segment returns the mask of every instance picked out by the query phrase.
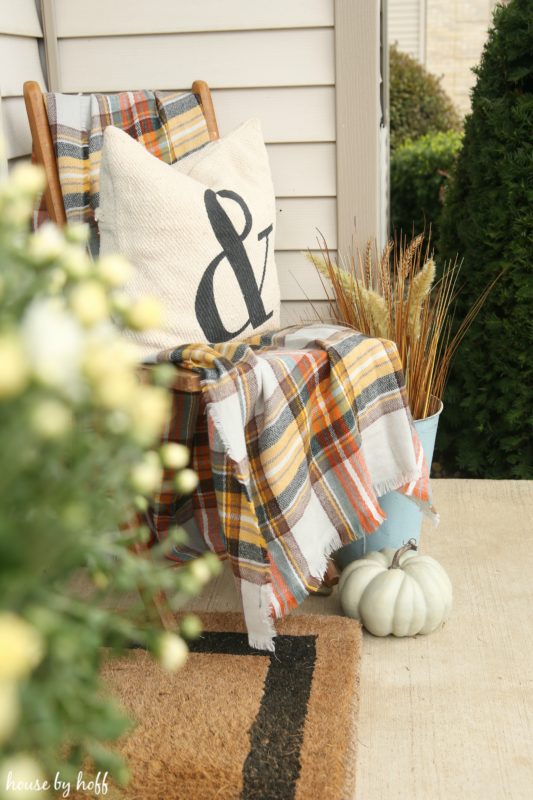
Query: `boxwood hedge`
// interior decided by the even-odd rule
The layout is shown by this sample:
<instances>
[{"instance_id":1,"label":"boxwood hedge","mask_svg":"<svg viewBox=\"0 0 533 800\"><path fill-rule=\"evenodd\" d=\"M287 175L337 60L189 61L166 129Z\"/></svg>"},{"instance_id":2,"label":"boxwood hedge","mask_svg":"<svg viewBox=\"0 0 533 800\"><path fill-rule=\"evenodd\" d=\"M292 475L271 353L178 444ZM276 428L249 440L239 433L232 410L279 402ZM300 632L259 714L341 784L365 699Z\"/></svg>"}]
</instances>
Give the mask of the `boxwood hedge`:
<instances>
[{"instance_id":1,"label":"boxwood hedge","mask_svg":"<svg viewBox=\"0 0 533 800\"><path fill-rule=\"evenodd\" d=\"M461 119L448 96L443 89L438 78L426 71L424 67L409 55L398 50L397 45L392 45L389 52L390 124L390 142L392 151L408 138L414 139L429 133L461 129Z\"/></svg>"},{"instance_id":2,"label":"boxwood hedge","mask_svg":"<svg viewBox=\"0 0 533 800\"><path fill-rule=\"evenodd\" d=\"M440 461L451 470L458 467L467 475L500 478L532 478L531 449L532 436L533 290L533 0L511 0L507 6L497 7L492 28L483 53L472 98L472 112L466 119L463 144L441 218L440 254L452 259L457 252L464 260L461 280L465 283L459 299L459 311L464 313L488 283L503 272L457 355L446 396L439 437Z\"/></svg>"}]
</instances>

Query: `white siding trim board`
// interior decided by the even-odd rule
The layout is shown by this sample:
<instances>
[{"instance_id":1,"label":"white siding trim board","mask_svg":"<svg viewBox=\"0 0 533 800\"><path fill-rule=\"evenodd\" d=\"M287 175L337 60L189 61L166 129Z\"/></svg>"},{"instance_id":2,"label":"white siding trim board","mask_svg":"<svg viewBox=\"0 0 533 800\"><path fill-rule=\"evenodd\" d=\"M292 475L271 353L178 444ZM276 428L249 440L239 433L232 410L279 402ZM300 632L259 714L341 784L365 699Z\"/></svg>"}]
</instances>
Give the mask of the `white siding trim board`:
<instances>
[{"instance_id":1,"label":"white siding trim board","mask_svg":"<svg viewBox=\"0 0 533 800\"><path fill-rule=\"evenodd\" d=\"M335 0L336 115L337 145L337 192L338 246L341 256L349 256L354 243L363 249L369 239L381 240L379 191L380 183L379 139L381 109L380 104L380 6L376 0ZM329 247L335 247L326 235Z\"/></svg>"}]
</instances>

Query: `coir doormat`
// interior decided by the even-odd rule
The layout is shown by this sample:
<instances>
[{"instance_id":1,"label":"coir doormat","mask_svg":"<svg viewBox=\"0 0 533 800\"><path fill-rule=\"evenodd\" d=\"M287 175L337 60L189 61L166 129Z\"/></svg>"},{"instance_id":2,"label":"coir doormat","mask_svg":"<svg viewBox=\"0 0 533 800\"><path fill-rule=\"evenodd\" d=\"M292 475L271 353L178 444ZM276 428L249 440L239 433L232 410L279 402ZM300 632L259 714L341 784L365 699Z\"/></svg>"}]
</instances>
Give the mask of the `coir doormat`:
<instances>
[{"instance_id":1,"label":"coir doormat","mask_svg":"<svg viewBox=\"0 0 533 800\"><path fill-rule=\"evenodd\" d=\"M317 796L333 800L349 800L354 793L358 698L358 674L362 636L358 622L335 616L296 616L279 623L275 655L250 649L240 614L199 614L205 628L202 637L191 644L191 654L185 667L175 675L163 671L146 652L138 650L105 665L104 679L139 724L121 744L120 751L128 761L133 779L125 789L110 789L109 795L131 800L305 800Z\"/></svg>"}]
</instances>

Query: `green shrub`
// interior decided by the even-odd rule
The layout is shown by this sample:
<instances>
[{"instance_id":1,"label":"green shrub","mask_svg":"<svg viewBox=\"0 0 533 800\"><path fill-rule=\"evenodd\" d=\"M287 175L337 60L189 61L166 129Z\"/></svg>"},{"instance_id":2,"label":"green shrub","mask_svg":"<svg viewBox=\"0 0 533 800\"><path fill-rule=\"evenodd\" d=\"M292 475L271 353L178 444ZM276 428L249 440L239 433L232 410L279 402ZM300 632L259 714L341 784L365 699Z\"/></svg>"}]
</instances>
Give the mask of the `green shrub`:
<instances>
[{"instance_id":1,"label":"green shrub","mask_svg":"<svg viewBox=\"0 0 533 800\"><path fill-rule=\"evenodd\" d=\"M455 131L426 134L415 141L408 140L399 146L391 155L391 230L415 235L431 229L433 241L437 239L439 223L448 177L455 164L461 145L461 135Z\"/></svg>"},{"instance_id":2,"label":"green shrub","mask_svg":"<svg viewBox=\"0 0 533 800\"><path fill-rule=\"evenodd\" d=\"M477 74L477 82L472 95L472 111L466 121L463 145L442 215L440 252L448 258L458 253L464 259L461 280L465 285L459 300L463 311L497 275L504 271L460 349L445 398L447 409L443 416L440 460L450 469L458 467L469 475L499 478L532 478L531 464L532 358L531 314L533 295L532 265L533 245L533 151L531 144L533 118L533 0L513 0L506 6L497 8Z\"/></svg>"},{"instance_id":3,"label":"green shrub","mask_svg":"<svg viewBox=\"0 0 533 800\"><path fill-rule=\"evenodd\" d=\"M459 131L461 127L461 119L448 96L442 88L439 79L429 73L413 58L407 54L400 52L394 44L390 49L390 142L392 151L407 139L414 139L429 133L452 130Z\"/></svg>"}]
</instances>

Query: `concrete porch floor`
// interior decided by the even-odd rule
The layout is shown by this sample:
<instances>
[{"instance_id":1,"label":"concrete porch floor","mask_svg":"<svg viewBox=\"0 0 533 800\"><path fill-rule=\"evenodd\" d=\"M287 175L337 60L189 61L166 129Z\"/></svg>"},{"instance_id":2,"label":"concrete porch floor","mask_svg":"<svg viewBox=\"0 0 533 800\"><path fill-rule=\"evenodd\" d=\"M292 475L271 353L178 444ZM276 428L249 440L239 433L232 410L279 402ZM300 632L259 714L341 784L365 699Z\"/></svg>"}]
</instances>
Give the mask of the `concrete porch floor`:
<instances>
[{"instance_id":1,"label":"concrete porch floor","mask_svg":"<svg viewBox=\"0 0 533 800\"><path fill-rule=\"evenodd\" d=\"M441 514L440 528L424 527L421 551L439 559L448 572L454 587L454 609L446 626L432 635L410 639L379 639L365 633L361 671L356 800L531 800L533 796L533 482L444 480L434 481L434 501ZM240 610L231 574L226 570L188 607L208 611ZM295 613L340 614L336 592L329 598L309 598Z\"/></svg>"}]
</instances>

